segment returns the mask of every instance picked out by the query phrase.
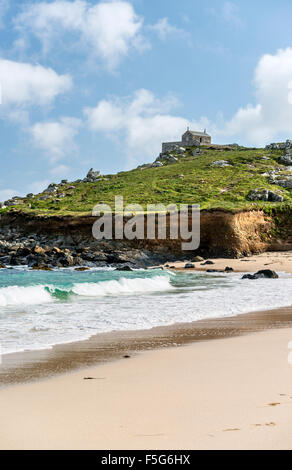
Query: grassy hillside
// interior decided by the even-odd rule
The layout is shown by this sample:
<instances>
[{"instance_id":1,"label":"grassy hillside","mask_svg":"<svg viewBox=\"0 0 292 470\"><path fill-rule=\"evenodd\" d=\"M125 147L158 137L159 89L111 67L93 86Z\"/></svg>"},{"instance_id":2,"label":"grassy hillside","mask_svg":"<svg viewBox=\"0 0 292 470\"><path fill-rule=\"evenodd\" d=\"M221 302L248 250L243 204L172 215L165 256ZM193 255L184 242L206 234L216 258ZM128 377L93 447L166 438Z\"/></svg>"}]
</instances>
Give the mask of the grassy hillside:
<instances>
[{"instance_id":1,"label":"grassy hillside","mask_svg":"<svg viewBox=\"0 0 292 470\"><path fill-rule=\"evenodd\" d=\"M24 212L42 215L81 215L91 212L93 207L98 203L114 204L115 195L122 195L126 204L133 203L138 203L144 206L149 203L171 203L200 204L202 209L212 209L219 208L231 210L255 208L285 207L292 204L292 189L285 189L277 185L269 183L268 172L277 169L277 173L289 173L286 167L278 164L279 155L284 155L284 151L269 151L262 149L249 149L241 148L230 150L207 149L201 148L201 154L196 157L192 156L192 149L188 149L186 156L176 156L179 162L172 164L167 164L160 168L137 169L113 175L104 175L101 181L95 183L73 182L59 188L57 192L52 194L48 193L49 199L45 201L38 200L40 195L29 198L23 198L20 204L12 208L2 209L1 212L20 210ZM247 197L250 191L255 189L270 189L284 196L284 203L258 202L250 202ZM231 166L223 168L213 167L212 163L219 160L227 160ZM73 185L75 189L68 189Z\"/></svg>"}]
</instances>

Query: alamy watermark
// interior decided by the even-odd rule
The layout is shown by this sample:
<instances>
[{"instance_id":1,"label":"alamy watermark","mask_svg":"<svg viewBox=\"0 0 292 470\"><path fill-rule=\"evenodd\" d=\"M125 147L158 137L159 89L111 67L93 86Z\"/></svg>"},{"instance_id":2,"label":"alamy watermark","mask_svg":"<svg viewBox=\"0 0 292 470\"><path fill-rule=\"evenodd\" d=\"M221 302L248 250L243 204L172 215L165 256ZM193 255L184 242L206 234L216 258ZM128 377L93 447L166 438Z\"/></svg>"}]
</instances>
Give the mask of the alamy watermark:
<instances>
[{"instance_id":1,"label":"alamy watermark","mask_svg":"<svg viewBox=\"0 0 292 470\"><path fill-rule=\"evenodd\" d=\"M146 210L139 204L130 204L125 207L123 197L116 195L114 209L106 204L97 204L94 208L92 213L97 219L93 226L92 232L95 239L100 240L104 239L109 240L120 240L124 239L131 240L164 240L168 239L173 240L181 240L181 247L183 251L189 251L198 249L200 244L200 206L183 204L178 205L174 204L165 205L163 204L148 204Z\"/></svg>"}]
</instances>

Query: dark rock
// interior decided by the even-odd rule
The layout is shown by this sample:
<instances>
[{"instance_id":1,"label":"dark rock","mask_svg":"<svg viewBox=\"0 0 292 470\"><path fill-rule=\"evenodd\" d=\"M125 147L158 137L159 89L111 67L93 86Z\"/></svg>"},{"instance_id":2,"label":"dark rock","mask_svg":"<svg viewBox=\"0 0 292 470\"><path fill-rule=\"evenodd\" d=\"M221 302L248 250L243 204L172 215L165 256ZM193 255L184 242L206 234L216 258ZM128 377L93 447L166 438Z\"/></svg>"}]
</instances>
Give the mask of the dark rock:
<instances>
[{"instance_id":1,"label":"dark rock","mask_svg":"<svg viewBox=\"0 0 292 470\"><path fill-rule=\"evenodd\" d=\"M32 270L47 271L52 271L52 268L51 268L47 266L34 266L33 265Z\"/></svg>"},{"instance_id":2,"label":"dark rock","mask_svg":"<svg viewBox=\"0 0 292 470\"><path fill-rule=\"evenodd\" d=\"M234 269L231 267L227 267L225 268L225 272L228 272L226 273L230 272L234 272Z\"/></svg>"},{"instance_id":3,"label":"dark rock","mask_svg":"<svg viewBox=\"0 0 292 470\"><path fill-rule=\"evenodd\" d=\"M252 275L253 274L248 274L243 276L242 279L247 279L254 280L262 278L277 279L279 278L278 274L274 271L267 269L266 270L262 270Z\"/></svg>"},{"instance_id":4,"label":"dark rock","mask_svg":"<svg viewBox=\"0 0 292 470\"><path fill-rule=\"evenodd\" d=\"M203 266L208 265L212 265L216 264L212 261L208 260L200 265L202 265Z\"/></svg>"},{"instance_id":5,"label":"dark rock","mask_svg":"<svg viewBox=\"0 0 292 470\"><path fill-rule=\"evenodd\" d=\"M185 264L184 268L187 269L194 269L195 267L195 265L191 263L186 263L188 264Z\"/></svg>"},{"instance_id":6,"label":"dark rock","mask_svg":"<svg viewBox=\"0 0 292 470\"><path fill-rule=\"evenodd\" d=\"M127 266L124 266L116 268L116 271L133 271L133 270L130 266L126 265Z\"/></svg>"}]
</instances>

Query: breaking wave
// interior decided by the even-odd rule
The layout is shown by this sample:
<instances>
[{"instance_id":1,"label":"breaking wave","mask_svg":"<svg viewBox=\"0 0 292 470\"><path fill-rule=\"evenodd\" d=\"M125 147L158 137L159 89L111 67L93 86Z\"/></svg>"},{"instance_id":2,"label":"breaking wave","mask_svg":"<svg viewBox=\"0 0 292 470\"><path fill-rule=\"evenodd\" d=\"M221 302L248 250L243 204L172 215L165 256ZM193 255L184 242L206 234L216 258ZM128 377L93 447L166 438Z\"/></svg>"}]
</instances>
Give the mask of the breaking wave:
<instances>
[{"instance_id":1,"label":"breaking wave","mask_svg":"<svg viewBox=\"0 0 292 470\"><path fill-rule=\"evenodd\" d=\"M33 305L50 303L57 300L62 301L68 300L69 296L95 297L99 297L111 295L132 294L136 293L157 292L165 291L173 289L169 281L168 277L157 276L152 278L136 278L132 279L126 278L122 278L119 280L113 280L94 283L78 283L69 288L52 286L33 286L25 287L13 286L5 287L0 289L0 306L4 307L16 305Z\"/></svg>"}]
</instances>

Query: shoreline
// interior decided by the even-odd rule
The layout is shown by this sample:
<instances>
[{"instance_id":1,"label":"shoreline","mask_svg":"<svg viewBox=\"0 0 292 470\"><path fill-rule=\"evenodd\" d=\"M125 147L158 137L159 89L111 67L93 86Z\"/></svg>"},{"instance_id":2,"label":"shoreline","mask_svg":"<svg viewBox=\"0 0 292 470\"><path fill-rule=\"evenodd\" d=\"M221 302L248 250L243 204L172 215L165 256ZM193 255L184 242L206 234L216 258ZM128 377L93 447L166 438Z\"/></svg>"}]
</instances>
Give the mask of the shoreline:
<instances>
[{"instance_id":1,"label":"shoreline","mask_svg":"<svg viewBox=\"0 0 292 470\"><path fill-rule=\"evenodd\" d=\"M69 342L55 345L52 348L4 354L0 366L0 388L15 384L39 380L111 361L122 359L124 355L134 355L144 350L164 348L174 345L179 346L186 344L214 339L220 339L273 328L283 328L292 326L292 307L287 307L248 313L243 313L236 316L205 319L189 323L179 323L171 325L154 327L146 330L129 330L95 334L88 339ZM233 267L234 272L254 272L265 267L292 274L292 251L287 252L271 252L240 259L228 259L222 258L212 259L213 265L202 266L195 262L196 269L184 270L187 272L203 272L210 268L223 269L227 266ZM184 269L184 263L178 262L173 264L178 272Z\"/></svg>"},{"instance_id":2,"label":"shoreline","mask_svg":"<svg viewBox=\"0 0 292 470\"><path fill-rule=\"evenodd\" d=\"M147 449L165 450L178 449L202 450L245 449L291 449L292 388L292 369L288 361L289 347L292 337L292 306L275 309L241 314L233 317L214 318L153 328L148 330L119 331L94 335L88 340L54 346L50 349L4 355L0 370L0 450L73 449L110 450ZM242 260L214 260L214 267L219 269L220 263L235 264Z\"/></svg>"},{"instance_id":3,"label":"shoreline","mask_svg":"<svg viewBox=\"0 0 292 470\"><path fill-rule=\"evenodd\" d=\"M181 347L187 345L241 336L272 329L272 330L292 328L292 306L275 309L246 313L230 317L213 318L187 323L179 323L171 325L155 327L145 330L135 330L115 331L107 333L98 333L86 340L79 341L56 345L49 349L27 351L7 354L2 356L2 362L0 366L0 390L11 386L40 381L84 370L107 363L117 362L134 357L142 352L174 347Z\"/></svg>"},{"instance_id":4,"label":"shoreline","mask_svg":"<svg viewBox=\"0 0 292 470\"><path fill-rule=\"evenodd\" d=\"M110 362L32 383L0 389L0 450L18 450L119 450L153 449L160 450L205 450L233 450L291 449L292 398L291 394L292 370L288 362L288 345L292 337L292 328L264 331L238 337L226 337L221 341L206 341L189 344L181 347L146 351L126 361ZM85 374L91 374L92 380L84 380Z\"/></svg>"}]
</instances>

